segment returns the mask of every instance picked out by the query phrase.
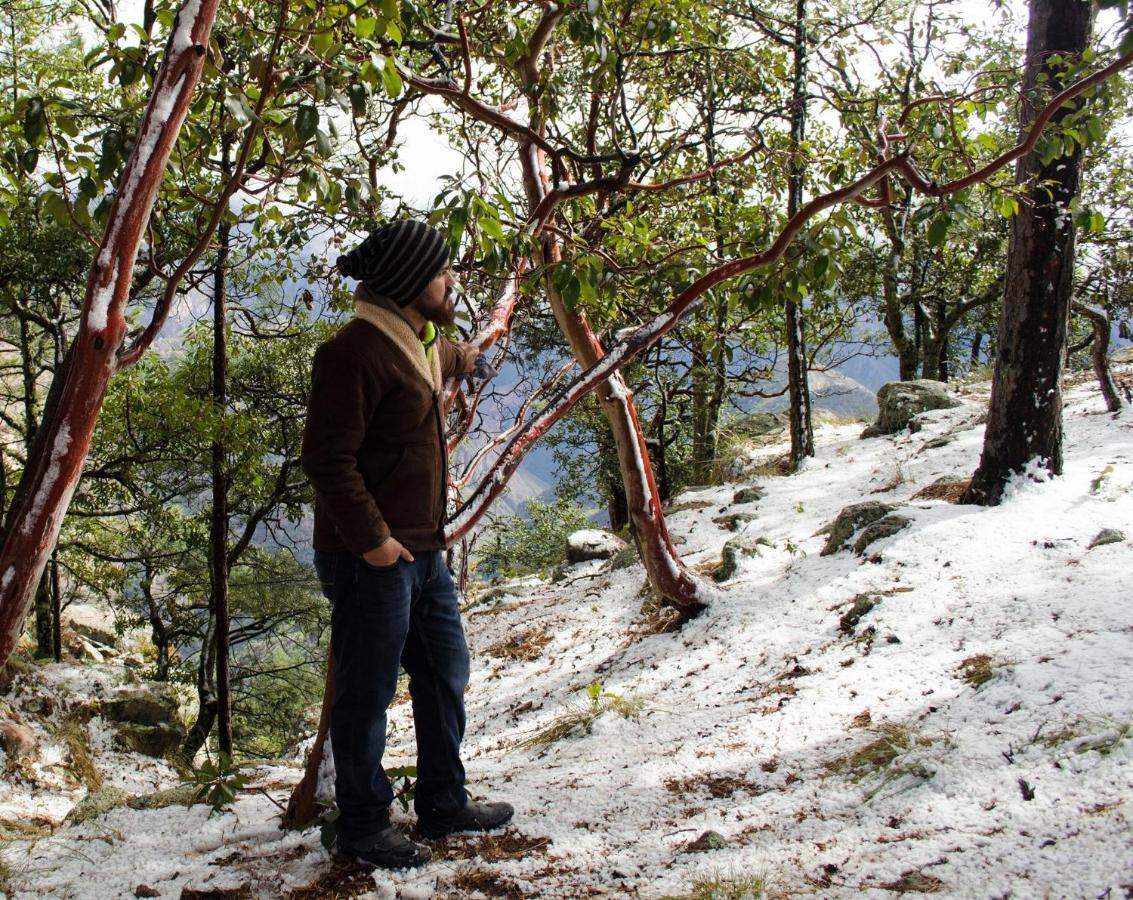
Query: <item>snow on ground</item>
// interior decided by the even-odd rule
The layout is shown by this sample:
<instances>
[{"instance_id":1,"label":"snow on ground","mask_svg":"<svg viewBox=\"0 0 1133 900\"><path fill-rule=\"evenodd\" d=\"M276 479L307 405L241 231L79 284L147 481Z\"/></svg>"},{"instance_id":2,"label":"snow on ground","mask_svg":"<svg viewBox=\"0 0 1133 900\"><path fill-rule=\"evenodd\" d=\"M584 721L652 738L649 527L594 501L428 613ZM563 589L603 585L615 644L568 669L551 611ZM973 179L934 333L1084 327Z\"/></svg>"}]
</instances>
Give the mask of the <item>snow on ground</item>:
<instances>
[{"instance_id":1,"label":"snow on ground","mask_svg":"<svg viewBox=\"0 0 1133 900\"><path fill-rule=\"evenodd\" d=\"M298 769L263 766L231 811L209 817L207 808L121 809L34 841L14 841L3 853L14 897L129 897L141 883L161 897L179 897L187 886L208 896L549 897L689 895L715 881L719 889L761 877L769 896L884 897L907 891L962 897L1133 897L1133 615L1127 587L1133 519L1133 417L1107 415L1092 385L1084 383L1067 397L1065 476L1040 482L1018 479L1003 506L986 510L913 496L935 480L970 476L979 454L984 390L969 388L964 406L932 414L921 432L859 441L860 425L822 428L818 454L797 477L762 476L681 495L668 521L688 563L709 569L732 537L762 538L702 616L674 633L650 634L643 624L642 568L597 561L576 565L555 585L528 579L482 597L465 618L475 664L468 699L467 771L473 795L511 800L518 810L504 836L452 838L434 845L435 861L415 872L367 874L330 862L316 831L285 835L275 825ZM823 529L843 507L866 499L896 504L913 524L865 549L822 556ZM412 763L412 731L407 703L393 708L389 765ZM735 534L711 519L735 511L753 515ZM691 853L690 845L709 830L723 839L721 848ZM763 499L734 505L734 491L757 482ZM1088 548L1102 528L1120 529L1126 540Z\"/></svg>"}]
</instances>

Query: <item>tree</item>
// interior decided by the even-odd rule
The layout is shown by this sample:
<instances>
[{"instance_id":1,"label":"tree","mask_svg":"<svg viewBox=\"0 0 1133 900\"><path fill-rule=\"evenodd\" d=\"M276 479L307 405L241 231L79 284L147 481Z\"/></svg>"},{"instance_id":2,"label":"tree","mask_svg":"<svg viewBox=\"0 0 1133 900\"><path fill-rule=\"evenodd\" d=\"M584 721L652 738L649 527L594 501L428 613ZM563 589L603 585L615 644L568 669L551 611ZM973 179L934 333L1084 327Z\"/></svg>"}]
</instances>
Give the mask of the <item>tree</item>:
<instances>
[{"instance_id":1,"label":"tree","mask_svg":"<svg viewBox=\"0 0 1133 900\"><path fill-rule=\"evenodd\" d=\"M962 500L968 504L997 505L1008 479L1031 464L1054 476L1062 473L1062 379L1074 275L1075 224L1072 206L1077 195L1088 108L1084 100L1061 107L1052 117L1056 130L1018 164L1017 179L1026 191L1021 210L1011 222L1004 301L1000 322L991 400L980 463ZM1073 77L1088 45L1094 12L1093 5L1075 0L1031 0L1021 122L1023 133L1030 127L1049 90L1063 88Z\"/></svg>"}]
</instances>

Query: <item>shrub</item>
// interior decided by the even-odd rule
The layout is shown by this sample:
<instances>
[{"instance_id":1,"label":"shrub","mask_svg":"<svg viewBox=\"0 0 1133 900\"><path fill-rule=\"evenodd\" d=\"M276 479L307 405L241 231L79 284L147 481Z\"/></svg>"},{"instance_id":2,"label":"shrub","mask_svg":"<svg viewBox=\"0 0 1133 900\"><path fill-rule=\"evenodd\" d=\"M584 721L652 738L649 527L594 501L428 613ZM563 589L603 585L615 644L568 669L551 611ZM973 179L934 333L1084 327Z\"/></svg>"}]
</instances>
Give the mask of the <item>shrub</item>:
<instances>
[{"instance_id":1,"label":"shrub","mask_svg":"<svg viewBox=\"0 0 1133 900\"><path fill-rule=\"evenodd\" d=\"M499 576L506 577L549 570L566 559L566 538L571 532L591 526L585 513L574 501L558 500L547 502L534 499L527 503L527 517L513 516L500 517L493 521L480 543L483 548L476 562L476 575L486 580Z\"/></svg>"}]
</instances>

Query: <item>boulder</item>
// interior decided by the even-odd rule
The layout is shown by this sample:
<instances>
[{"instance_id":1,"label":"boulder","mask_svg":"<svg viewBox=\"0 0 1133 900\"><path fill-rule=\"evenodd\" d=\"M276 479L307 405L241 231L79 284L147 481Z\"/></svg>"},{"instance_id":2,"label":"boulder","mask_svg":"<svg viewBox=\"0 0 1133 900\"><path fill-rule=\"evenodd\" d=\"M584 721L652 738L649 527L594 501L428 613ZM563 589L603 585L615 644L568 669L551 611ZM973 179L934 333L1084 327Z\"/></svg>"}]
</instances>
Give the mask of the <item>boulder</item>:
<instances>
[{"instance_id":1,"label":"boulder","mask_svg":"<svg viewBox=\"0 0 1133 900\"><path fill-rule=\"evenodd\" d=\"M765 495L765 491L763 487L756 485L741 488L735 492L732 502L735 505L753 503L763 499Z\"/></svg>"},{"instance_id":2,"label":"boulder","mask_svg":"<svg viewBox=\"0 0 1133 900\"><path fill-rule=\"evenodd\" d=\"M731 578L737 571L740 559L746 556L760 556L763 548L773 546L765 537L753 538L747 536L734 538L726 542L722 550L722 565L713 575L714 581L723 582Z\"/></svg>"},{"instance_id":3,"label":"boulder","mask_svg":"<svg viewBox=\"0 0 1133 900\"><path fill-rule=\"evenodd\" d=\"M1104 528L1092 539L1087 549L1091 550L1097 547L1115 543L1119 543L1125 541L1125 534L1118 529L1110 528Z\"/></svg>"},{"instance_id":4,"label":"boulder","mask_svg":"<svg viewBox=\"0 0 1133 900\"><path fill-rule=\"evenodd\" d=\"M700 853L715 850L727 848L727 841L720 833L713 831L706 831L700 835L697 839L688 844L684 850L688 853Z\"/></svg>"},{"instance_id":5,"label":"boulder","mask_svg":"<svg viewBox=\"0 0 1133 900\"><path fill-rule=\"evenodd\" d=\"M571 563L576 563L598 559L608 559L626 547L626 543L616 536L608 532L597 529L584 529L571 533L567 538L567 560Z\"/></svg>"},{"instance_id":6,"label":"boulder","mask_svg":"<svg viewBox=\"0 0 1133 900\"><path fill-rule=\"evenodd\" d=\"M745 415L728 423L729 430L748 436L759 437L764 436L777 435L785 431L789 426L789 416L785 413L761 411Z\"/></svg>"},{"instance_id":7,"label":"boulder","mask_svg":"<svg viewBox=\"0 0 1133 900\"><path fill-rule=\"evenodd\" d=\"M828 539L820 555L830 555L841 550L855 533L866 526L883 518L893 512L897 507L877 501L866 501L848 506L841 510L833 522L823 531L828 534Z\"/></svg>"},{"instance_id":8,"label":"boulder","mask_svg":"<svg viewBox=\"0 0 1133 900\"><path fill-rule=\"evenodd\" d=\"M157 758L161 758L181 745L186 735L182 726L165 723L152 725L126 723L118 725L117 741L119 745L138 753Z\"/></svg>"},{"instance_id":9,"label":"boulder","mask_svg":"<svg viewBox=\"0 0 1133 900\"><path fill-rule=\"evenodd\" d=\"M732 513L715 517L712 520L714 524L733 532L738 531L745 524L755 519L754 515L747 513Z\"/></svg>"},{"instance_id":10,"label":"boulder","mask_svg":"<svg viewBox=\"0 0 1133 900\"><path fill-rule=\"evenodd\" d=\"M861 438L866 438L895 433L907 428L914 416L927 411L952 408L961 404L954 398L943 383L930 380L912 381L887 383L880 388L877 395L879 410L877 421L862 432Z\"/></svg>"},{"instance_id":11,"label":"boulder","mask_svg":"<svg viewBox=\"0 0 1133 900\"><path fill-rule=\"evenodd\" d=\"M912 520L904 516L891 514L871 523L863 529L854 546L854 552L859 555L864 555L865 550L876 541L894 535L910 525Z\"/></svg>"},{"instance_id":12,"label":"boulder","mask_svg":"<svg viewBox=\"0 0 1133 900\"><path fill-rule=\"evenodd\" d=\"M173 725L181 728L181 721L178 712L179 702L173 690L163 685L151 683L118 688L110 697L99 704L99 711L103 716L116 722L149 726L160 725Z\"/></svg>"},{"instance_id":13,"label":"boulder","mask_svg":"<svg viewBox=\"0 0 1133 900\"><path fill-rule=\"evenodd\" d=\"M76 804L67 815L65 821L69 824L81 824L98 817L113 809L126 805L131 795L124 790L113 786L105 786L99 790L89 793Z\"/></svg>"},{"instance_id":14,"label":"boulder","mask_svg":"<svg viewBox=\"0 0 1133 900\"><path fill-rule=\"evenodd\" d=\"M631 544L618 551L611 559L610 568L614 571L630 567L640 561L636 547Z\"/></svg>"},{"instance_id":15,"label":"boulder","mask_svg":"<svg viewBox=\"0 0 1133 900\"><path fill-rule=\"evenodd\" d=\"M30 754L35 748L37 743L34 732L27 726L11 720L0 720L0 749L13 758Z\"/></svg>"},{"instance_id":16,"label":"boulder","mask_svg":"<svg viewBox=\"0 0 1133 900\"><path fill-rule=\"evenodd\" d=\"M70 604L62 614L64 628L68 628L90 641L107 646L113 647L117 646L118 638L112 615L90 604Z\"/></svg>"}]
</instances>

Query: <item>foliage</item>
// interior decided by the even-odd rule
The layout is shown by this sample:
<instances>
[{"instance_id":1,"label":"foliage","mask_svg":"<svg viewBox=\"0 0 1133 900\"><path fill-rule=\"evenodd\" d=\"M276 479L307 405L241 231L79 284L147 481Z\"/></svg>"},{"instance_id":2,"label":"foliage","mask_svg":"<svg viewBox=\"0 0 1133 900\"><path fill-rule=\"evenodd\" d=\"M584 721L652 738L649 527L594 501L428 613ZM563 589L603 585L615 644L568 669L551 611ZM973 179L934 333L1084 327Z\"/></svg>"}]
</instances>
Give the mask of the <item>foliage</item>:
<instances>
[{"instance_id":1,"label":"foliage","mask_svg":"<svg viewBox=\"0 0 1133 900\"><path fill-rule=\"evenodd\" d=\"M485 579L546 571L566 558L566 538L571 532L587 527L589 522L584 511L572 501L566 500L543 501L533 498L526 505L526 517L516 516L496 517L488 527L485 536L478 545L476 568L478 577Z\"/></svg>"},{"instance_id":2,"label":"foliage","mask_svg":"<svg viewBox=\"0 0 1133 900\"><path fill-rule=\"evenodd\" d=\"M547 726L520 742L518 746L528 749L547 745L573 734L590 732L595 721L606 712L613 712L624 719L636 719L645 707L645 702L638 698L626 698L604 689L600 682L594 680L586 688L587 702L573 705L555 719Z\"/></svg>"},{"instance_id":3,"label":"foliage","mask_svg":"<svg viewBox=\"0 0 1133 900\"><path fill-rule=\"evenodd\" d=\"M235 800L238 793L248 786L249 776L241 772L239 767L227 754L219 753L215 761L211 758L206 760L199 769L193 770L183 777L183 781L196 787L193 801L207 803L211 808L210 815L222 811Z\"/></svg>"}]
</instances>

